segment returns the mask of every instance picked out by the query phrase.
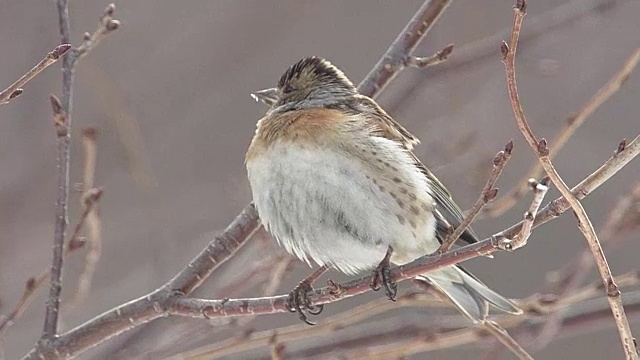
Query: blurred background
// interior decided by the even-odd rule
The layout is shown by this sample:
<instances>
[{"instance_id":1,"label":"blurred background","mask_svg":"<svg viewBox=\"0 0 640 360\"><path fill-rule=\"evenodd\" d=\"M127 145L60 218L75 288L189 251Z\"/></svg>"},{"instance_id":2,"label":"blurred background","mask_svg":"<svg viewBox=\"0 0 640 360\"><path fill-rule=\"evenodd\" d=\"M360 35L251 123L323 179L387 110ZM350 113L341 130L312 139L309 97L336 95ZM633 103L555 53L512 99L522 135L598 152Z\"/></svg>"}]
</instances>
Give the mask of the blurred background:
<instances>
[{"instance_id":1,"label":"blurred background","mask_svg":"<svg viewBox=\"0 0 640 360\"><path fill-rule=\"evenodd\" d=\"M267 109L250 99L250 92L275 85L283 70L303 56L317 55L331 60L356 83L366 75L423 1L211 1L165 2L141 0L117 2L116 18L123 24L77 66L73 110L72 183L82 182L82 127L99 127L96 185L105 187L99 207L102 224L102 252L87 300L62 311L61 329L69 329L117 305L147 293L166 282L222 230L251 199L243 159L257 121ZM422 140L415 152L449 188L462 208L471 207L490 172L493 157L511 137L515 143L514 155L498 185L503 192L515 185L535 160L516 128L507 96L499 46L512 22L512 0L460 0L453 3L414 55L428 56L450 43L457 45L447 63L426 70L406 69L378 98L382 106ZM631 0L573 1L530 1L518 55L518 84L525 111L536 134L551 140L574 113L617 71L640 43L640 2ZM54 65L27 85L23 96L0 108L0 315L9 312L22 294L26 279L45 270L50 261L56 185L55 137L48 95L61 93L60 63ZM568 214L536 230L525 249L467 262L466 266L493 288L508 297L523 298L546 286L548 276L586 246L572 215ZM84 359L156 359L242 333L246 329L265 329L299 322L295 315L281 314L256 318L254 322L221 328L222 323L185 319L163 319L128 332L80 356ZM569 185L576 184L610 157L621 138L634 138L640 130L640 72L636 71L618 94L599 108L575 134L555 160L556 167ZM0 1L0 87L6 87L59 43L55 1ZM612 318L608 326L557 340L533 355L542 359L622 358L622 351ZM282 254L274 241L254 240L197 291L199 297L224 297L220 291L263 258L266 251ZM44 313L43 292L0 340L0 358L14 359L29 350L40 335ZM640 178L640 163L637 159L583 202L598 230L614 205ZM73 45L81 43L83 32L95 29L106 2L98 0L70 1ZM618 240L626 242L606 254L615 275L638 268L639 238L637 230ZM476 221L474 228L483 237L520 220L529 203L529 196L501 217ZM84 267L86 248L71 255L65 263L63 300L73 298ZM462 359L482 355L480 344L429 353L430 359ZM294 261L277 293L285 293L311 269ZM376 293L330 305L317 320L384 295ZM70 224L75 224L82 211L78 190L70 198ZM263 288L259 280L233 296L259 296ZM405 309L384 321L400 321L427 310ZM268 357L267 346L231 358ZM635 334L640 334L638 316L632 323ZM310 345L291 342L286 349ZM304 340L321 344L327 337ZM559 195L553 189L544 203ZM332 271L330 278L345 279ZM594 271L588 281L599 279Z\"/></svg>"}]
</instances>

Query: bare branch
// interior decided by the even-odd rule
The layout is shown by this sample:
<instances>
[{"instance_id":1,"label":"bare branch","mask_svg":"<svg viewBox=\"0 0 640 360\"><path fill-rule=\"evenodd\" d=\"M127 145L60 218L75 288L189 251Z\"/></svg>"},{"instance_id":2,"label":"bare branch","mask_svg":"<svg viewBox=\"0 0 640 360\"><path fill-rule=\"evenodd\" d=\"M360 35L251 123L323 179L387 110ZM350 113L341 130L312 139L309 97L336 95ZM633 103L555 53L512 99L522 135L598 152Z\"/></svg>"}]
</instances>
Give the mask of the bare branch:
<instances>
[{"instance_id":1,"label":"bare branch","mask_svg":"<svg viewBox=\"0 0 640 360\"><path fill-rule=\"evenodd\" d=\"M484 328L488 331L495 337L506 347L515 355L522 360L533 360L533 357L526 352L507 332L507 331L496 322L495 321L487 320L484 324Z\"/></svg>"},{"instance_id":2,"label":"bare branch","mask_svg":"<svg viewBox=\"0 0 640 360\"><path fill-rule=\"evenodd\" d=\"M640 210L636 209L636 205L640 199L640 183L637 183L633 188L628 195L624 196L609 213L610 214L605 224L599 232L600 242L609 249L618 244L615 240L625 231L631 231L640 225L640 219L628 221L629 218L633 219L634 214L638 214ZM559 270L555 272L554 281L557 295L561 301L567 297L576 296L573 294L584 281L593 265L593 259L588 246ZM534 342L534 347L540 348L550 342L560 328L560 318L559 313L555 312L550 314L547 321L541 328ZM594 287L597 291L601 291L602 284L600 281L600 287ZM621 278L617 277L616 282L621 286Z\"/></svg>"},{"instance_id":3,"label":"bare branch","mask_svg":"<svg viewBox=\"0 0 640 360\"><path fill-rule=\"evenodd\" d=\"M87 55L92 50L111 32L117 30L120 25L119 21L113 18L113 16L115 9L115 5L111 2L105 9L100 19L98 28L93 34L85 33L83 37L83 42L75 51L76 61Z\"/></svg>"},{"instance_id":4,"label":"bare branch","mask_svg":"<svg viewBox=\"0 0 640 360\"><path fill-rule=\"evenodd\" d=\"M444 11L450 4L453 0L428 0L424 2L381 58L362 81L358 88L360 93L371 97L383 90L386 85L404 68L408 58L426 34L432 29L433 25L437 22Z\"/></svg>"},{"instance_id":5,"label":"bare branch","mask_svg":"<svg viewBox=\"0 0 640 360\"><path fill-rule=\"evenodd\" d=\"M63 60L63 76L62 101L58 100L55 96L51 97L57 133L57 191L55 211L55 228L54 235L50 285L50 291L46 302L44 328L41 341L50 341L56 336L60 302L60 297L62 286L62 273L64 242L68 220L69 176L71 112L73 92L74 68L78 60L97 44L105 35L118 27L118 22L111 19L116 6L110 4L106 9L101 19L100 26L95 37L89 36L79 48L73 49ZM62 43L66 44L70 43L70 23L68 7L68 0L57 0L59 27Z\"/></svg>"},{"instance_id":6,"label":"bare branch","mask_svg":"<svg viewBox=\"0 0 640 360\"><path fill-rule=\"evenodd\" d=\"M25 288L19 301L13 309L0 323L0 335L2 335L23 313L33 300L38 289L42 288L47 282L50 270L44 270L37 276L33 276L28 279L25 284ZM103 190L96 187L96 189L91 189L88 193L86 206L77 223L72 234L65 247L63 255L65 257L76 250L84 247L84 241L79 240L79 234L86 220L89 213L101 198Z\"/></svg>"},{"instance_id":7,"label":"bare branch","mask_svg":"<svg viewBox=\"0 0 640 360\"><path fill-rule=\"evenodd\" d=\"M565 125L551 142L554 146L550 150L550 159L553 159L575 132L593 112L616 93L617 93L629 77L640 61L640 47L634 51L622 67L612 78L589 99L577 113L569 117ZM496 217L501 215L511 208L525 193L527 189L526 184L526 180L530 178L538 178L543 169L539 162L536 162L523 178L515 187L483 210L487 216Z\"/></svg>"},{"instance_id":8,"label":"bare branch","mask_svg":"<svg viewBox=\"0 0 640 360\"><path fill-rule=\"evenodd\" d=\"M446 46L446 47L432 55L427 57L408 56L406 61L405 66L408 66L418 68L426 68L432 66L437 65L447 60L447 59L452 52L455 44L450 44Z\"/></svg>"},{"instance_id":9,"label":"bare branch","mask_svg":"<svg viewBox=\"0 0 640 360\"><path fill-rule=\"evenodd\" d=\"M23 93L22 87L40 73L55 62L71 49L71 44L65 43L58 46L50 52L35 66L22 76L15 82L0 93L0 105L6 104L19 96Z\"/></svg>"},{"instance_id":10,"label":"bare branch","mask_svg":"<svg viewBox=\"0 0 640 360\"><path fill-rule=\"evenodd\" d=\"M69 303L69 307L74 306L85 300L91 288L91 284L96 267L101 255L102 244L101 235L101 221L98 206L93 206L87 217L87 223L88 233L87 240L88 250L85 257L85 265L78 281L78 288L76 294ZM83 185L84 191L80 200L83 207L87 206L86 199L94 185L97 154L97 140L98 130L93 127L89 127L82 130L82 134L84 153L83 176Z\"/></svg>"},{"instance_id":11,"label":"bare branch","mask_svg":"<svg viewBox=\"0 0 640 360\"><path fill-rule=\"evenodd\" d=\"M445 239L438 250L438 252L444 252L448 251L469 226L477 215L487 203L493 200L497 196L498 190L494 186L511 156L513 148L513 142L510 140L502 151L498 152L494 158L492 170L490 175L482 191L480 196L472 208L458 227L449 235Z\"/></svg>"},{"instance_id":12,"label":"bare branch","mask_svg":"<svg viewBox=\"0 0 640 360\"><path fill-rule=\"evenodd\" d=\"M514 18L513 29L510 44L503 43L502 47L503 59L507 76L507 86L511 104L519 129L531 147L537 155L540 163L556 187L568 202L578 218L578 226L588 242L603 282L606 287L606 292L620 335L626 359L638 359L638 354L635 342L631 332L630 326L622 305L621 293L614 281L608 264L596 234L586 212L579 201L571 192L555 169L550 159L550 152L544 139L537 140L530 127L523 112L516 86L515 69L515 58L518 40L522 24L526 11L526 1L518 0L514 10Z\"/></svg>"},{"instance_id":13,"label":"bare branch","mask_svg":"<svg viewBox=\"0 0 640 360\"><path fill-rule=\"evenodd\" d=\"M508 250L514 250L526 245L528 239L532 232L534 221L535 220L540 206L548 190L548 186L549 178L545 178L539 183L534 179L530 179L528 183L530 188L533 190L534 194L534 198L533 198L528 211L523 215L523 224L518 234L511 239L512 241L508 243Z\"/></svg>"}]
</instances>

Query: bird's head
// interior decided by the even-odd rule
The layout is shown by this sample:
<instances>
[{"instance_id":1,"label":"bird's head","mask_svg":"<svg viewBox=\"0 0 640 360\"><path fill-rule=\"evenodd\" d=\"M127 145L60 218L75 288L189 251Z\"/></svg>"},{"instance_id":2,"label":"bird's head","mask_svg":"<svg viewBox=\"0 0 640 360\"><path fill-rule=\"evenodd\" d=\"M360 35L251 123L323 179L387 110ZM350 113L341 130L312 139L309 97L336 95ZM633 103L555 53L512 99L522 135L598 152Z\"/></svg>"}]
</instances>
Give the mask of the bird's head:
<instances>
[{"instance_id":1,"label":"bird's head","mask_svg":"<svg viewBox=\"0 0 640 360\"><path fill-rule=\"evenodd\" d=\"M345 76L343 72L328 61L318 57L308 57L299 61L287 69L278 82L277 87L263 90L252 93L253 98L271 107L272 111L322 107L343 98L357 94L357 90L351 81Z\"/></svg>"}]
</instances>

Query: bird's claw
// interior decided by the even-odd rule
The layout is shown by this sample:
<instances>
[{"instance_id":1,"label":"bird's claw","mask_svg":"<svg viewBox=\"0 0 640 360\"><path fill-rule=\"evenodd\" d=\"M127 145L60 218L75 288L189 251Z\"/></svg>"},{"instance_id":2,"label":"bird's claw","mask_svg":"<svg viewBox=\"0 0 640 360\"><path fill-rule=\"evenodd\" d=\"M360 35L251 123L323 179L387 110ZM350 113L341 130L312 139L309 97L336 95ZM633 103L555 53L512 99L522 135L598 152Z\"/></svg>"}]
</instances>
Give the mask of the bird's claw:
<instances>
[{"instance_id":1,"label":"bird's claw","mask_svg":"<svg viewBox=\"0 0 640 360\"><path fill-rule=\"evenodd\" d=\"M377 291L384 287L385 293L388 298L392 301L396 301L395 298L397 294L397 283L391 279L390 270L390 266L389 261L386 257L372 272L370 284L371 290Z\"/></svg>"},{"instance_id":2,"label":"bird's claw","mask_svg":"<svg viewBox=\"0 0 640 360\"><path fill-rule=\"evenodd\" d=\"M309 282L303 280L290 292L287 301L287 307L290 312L298 314L300 320L309 325L315 325L315 323L310 321L304 312L307 312L312 315L317 315L321 313L323 309L323 305L312 305L307 295L309 291L313 290Z\"/></svg>"}]
</instances>

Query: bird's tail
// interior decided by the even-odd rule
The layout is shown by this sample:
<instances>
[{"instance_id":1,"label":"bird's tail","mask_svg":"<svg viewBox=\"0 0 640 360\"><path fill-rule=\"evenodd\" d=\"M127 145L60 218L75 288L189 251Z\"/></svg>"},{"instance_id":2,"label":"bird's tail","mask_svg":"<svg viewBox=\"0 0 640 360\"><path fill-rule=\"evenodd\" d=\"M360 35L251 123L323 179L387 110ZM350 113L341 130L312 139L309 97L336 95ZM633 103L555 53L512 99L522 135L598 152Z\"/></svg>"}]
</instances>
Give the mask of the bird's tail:
<instances>
[{"instance_id":1,"label":"bird's tail","mask_svg":"<svg viewBox=\"0 0 640 360\"><path fill-rule=\"evenodd\" d=\"M508 313L519 314L523 312L511 301L492 290L472 275L460 267L456 266L452 266L440 270L434 271L422 276L416 278L427 282L445 294L462 313L474 322L482 322L488 313L489 305Z\"/></svg>"}]
</instances>

